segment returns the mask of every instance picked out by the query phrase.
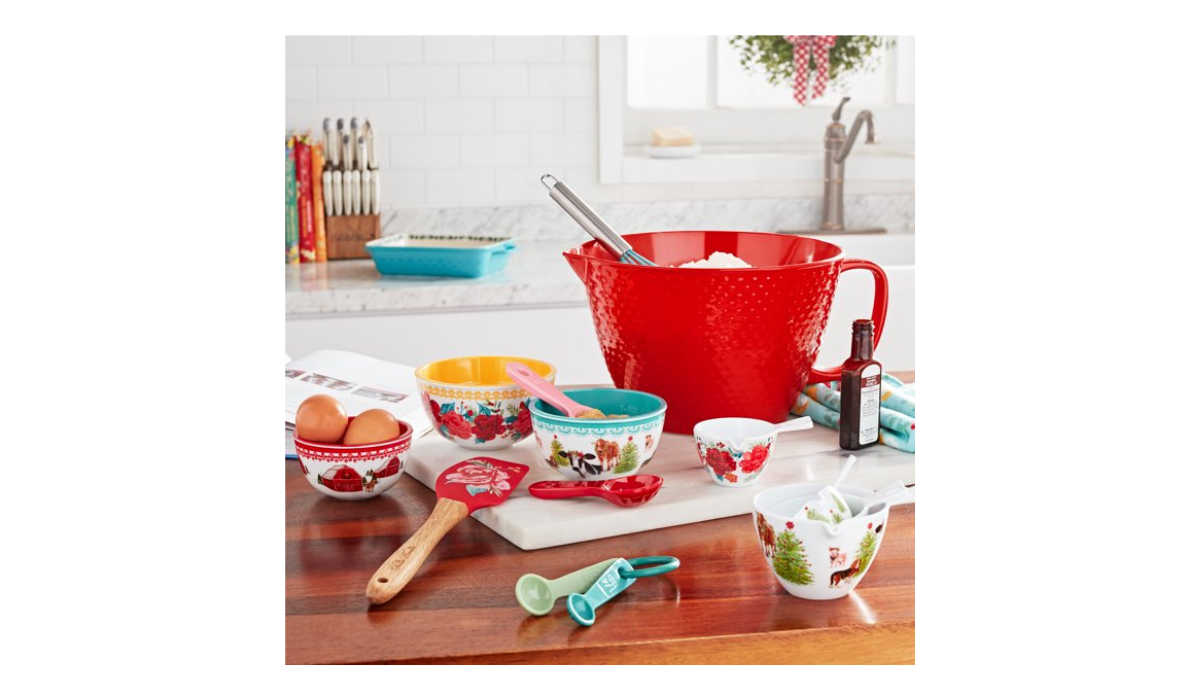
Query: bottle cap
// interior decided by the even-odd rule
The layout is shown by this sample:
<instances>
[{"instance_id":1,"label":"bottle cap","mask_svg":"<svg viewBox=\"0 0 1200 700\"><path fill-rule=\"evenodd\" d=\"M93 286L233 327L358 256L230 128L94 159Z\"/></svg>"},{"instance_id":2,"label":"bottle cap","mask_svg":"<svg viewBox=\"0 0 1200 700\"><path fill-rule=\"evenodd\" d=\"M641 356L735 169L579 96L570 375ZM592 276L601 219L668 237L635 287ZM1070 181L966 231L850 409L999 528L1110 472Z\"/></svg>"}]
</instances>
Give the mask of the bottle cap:
<instances>
[{"instance_id":1,"label":"bottle cap","mask_svg":"<svg viewBox=\"0 0 1200 700\"><path fill-rule=\"evenodd\" d=\"M873 321L870 319L860 319L853 322L853 331L856 333L873 333Z\"/></svg>"}]
</instances>

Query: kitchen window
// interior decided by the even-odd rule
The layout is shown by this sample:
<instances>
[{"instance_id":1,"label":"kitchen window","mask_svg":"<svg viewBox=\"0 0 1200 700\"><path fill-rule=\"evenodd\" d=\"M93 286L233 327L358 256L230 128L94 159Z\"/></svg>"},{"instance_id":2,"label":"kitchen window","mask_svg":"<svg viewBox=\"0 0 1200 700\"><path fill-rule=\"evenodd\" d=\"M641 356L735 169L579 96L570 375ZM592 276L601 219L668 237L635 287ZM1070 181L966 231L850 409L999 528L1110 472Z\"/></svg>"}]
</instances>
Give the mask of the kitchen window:
<instances>
[{"instance_id":1,"label":"kitchen window","mask_svg":"<svg viewBox=\"0 0 1200 700\"><path fill-rule=\"evenodd\" d=\"M729 45L727 36L599 37L599 98L600 182L723 182L769 180L803 180L823 177L823 135L833 109L844 94L852 97L841 118L848 127L861 108L873 111L879 146L855 148L856 177L879 180L910 180L914 179L915 38L901 35L883 52L873 72L857 72L844 78L845 87L830 85L825 94L802 107L793 101L790 85L771 86L760 69L750 74L739 64L737 50ZM685 126L691 130L702 150L698 157L683 159L650 159L642 150L655 126Z\"/></svg>"}]
</instances>

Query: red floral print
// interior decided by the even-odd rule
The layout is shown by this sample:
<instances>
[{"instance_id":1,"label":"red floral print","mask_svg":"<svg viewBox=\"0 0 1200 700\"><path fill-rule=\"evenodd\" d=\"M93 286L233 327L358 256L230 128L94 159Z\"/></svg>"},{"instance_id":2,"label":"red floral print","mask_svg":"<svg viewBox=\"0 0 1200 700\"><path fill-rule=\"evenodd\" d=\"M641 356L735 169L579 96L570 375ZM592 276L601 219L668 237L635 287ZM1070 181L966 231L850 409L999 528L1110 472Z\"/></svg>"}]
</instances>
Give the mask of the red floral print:
<instances>
[{"instance_id":1,"label":"red floral print","mask_svg":"<svg viewBox=\"0 0 1200 700\"><path fill-rule=\"evenodd\" d=\"M436 425L441 423L440 407L438 403L430 398L429 403L431 414L435 424Z\"/></svg>"},{"instance_id":2,"label":"red floral print","mask_svg":"<svg viewBox=\"0 0 1200 700\"><path fill-rule=\"evenodd\" d=\"M514 433L523 435L529 433L532 429L530 412L525 404L521 404L516 419L512 424L511 428Z\"/></svg>"},{"instance_id":3,"label":"red floral print","mask_svg":"<svg viewBox=\"0 0 1200 700\"><path fill-rule=\"evenodd\" d=\"M469 486L480 487L475 491L468 489L472 496L485 490L497 496L501 496L503 491L512 490L507 470L482 460L468 460L470 465L461 467L455 472L447 475L446 481L463 484Z\"/></svg>"},{"instance_id":4,"label":"red floral print","mask_svg":"<svg viewBox=\"0 0 1200 700\"><path fill-rule=\"evenodd\" d=\"M494 439L499 435L503 435L506 427L500 414L491 414L489 415L479 415L475 417L472 432L479 438L486 441Z\"/></svg>"},{"instance_id":5,"label":"red floral print","mask_svg":"<svg viewBox=\"0 0 1200 700\"><path fill-rule=\"evenodd\" d=\"M449 411L440 418L441 425L447 428L451 435L460 439L470 439L472 432L471 426L464 417L453 411Z\"/></svg>"},{"instance_id":6,"label":"red floral print","mask_svg":"<svg viewBox=\"0 0 1200 700\"><path fill-rule=\"evenodd\" d=\"M788 529L794 529L794 523L791 521L787 521L785 524Z\"/></svg>"},{"instance_id":7,"label":"red floral print","mask_svg":"<svg viewBox=\"0 0 1200 700\"><path fill-rule=\"evenodd\" d=\"M753 473L762 468L770 454L770 449L764 445L756 445L750 452L745 454L740 462L740 469L745 473Z\"/></svg>"},{"instance_id":8,"label":"red floral print","mask_svg":"<svg viewBox=\"0 0 1200 700\"><path fill-rule=\"evenodd\" d=\"M733 472L736 468L736 464L730 453L714 448L709 448L705 455L705 462L718 476L725 476Z\"/></svg>"}]
</instances>

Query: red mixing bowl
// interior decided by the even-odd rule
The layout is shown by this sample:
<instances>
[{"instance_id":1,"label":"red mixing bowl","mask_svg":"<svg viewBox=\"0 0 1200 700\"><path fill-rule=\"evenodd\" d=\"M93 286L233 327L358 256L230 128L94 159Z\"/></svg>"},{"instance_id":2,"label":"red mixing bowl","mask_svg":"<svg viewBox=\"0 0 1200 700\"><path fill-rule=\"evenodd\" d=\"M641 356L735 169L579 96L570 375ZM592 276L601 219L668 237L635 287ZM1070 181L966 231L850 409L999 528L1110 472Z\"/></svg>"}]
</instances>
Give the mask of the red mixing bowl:
<instances>
[{"instance_id":1,"label":"red mixing bowl","mask_svg":"<svg viewBox=\"0 0 1200 700\"><path fill-rule=\"evenodd\" d=\"M777 422L784 420L806 383L839 380L841 368L813 368L841 271L868 269L876 279L872 315L876 346L883 330L887 307L887 278L880 266L864 260L845 259L840 247L820 240L785 234L724 231L671 231L624 235L636 252L655 262L660 268L620 263L594 241L563 253L586 287L596 331L614 386L657 394L670 404L665 431L689 434L696 423L715 417L746 417ZM681 269L668 267L704 258L718 251L732 254L752 265L754 269Z\"/></svg>"}]
</instances>

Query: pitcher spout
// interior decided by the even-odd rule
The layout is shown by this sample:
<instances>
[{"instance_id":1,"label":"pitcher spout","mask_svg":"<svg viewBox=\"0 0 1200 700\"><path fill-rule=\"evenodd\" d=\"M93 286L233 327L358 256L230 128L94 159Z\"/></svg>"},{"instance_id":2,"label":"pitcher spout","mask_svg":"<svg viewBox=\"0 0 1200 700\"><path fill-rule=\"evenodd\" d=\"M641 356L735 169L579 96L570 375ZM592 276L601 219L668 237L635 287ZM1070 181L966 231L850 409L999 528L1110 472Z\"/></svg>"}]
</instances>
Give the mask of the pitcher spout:
<instances>
[{"instance_id":1,"label":"pitcher spout","mask_svg":"<svg viewBox=\"0 0 1200 700\"><path fill-rule=\"evenodd\" d=\"M580 254L572 251L566 251L563 254L572 269L581 281L586 281L587 260L586 256Z\"/></svg>"}]
</instances>

